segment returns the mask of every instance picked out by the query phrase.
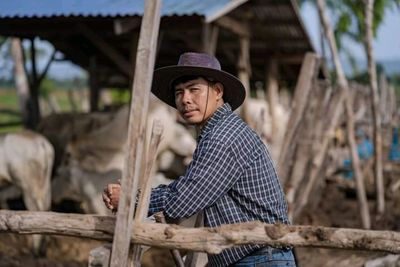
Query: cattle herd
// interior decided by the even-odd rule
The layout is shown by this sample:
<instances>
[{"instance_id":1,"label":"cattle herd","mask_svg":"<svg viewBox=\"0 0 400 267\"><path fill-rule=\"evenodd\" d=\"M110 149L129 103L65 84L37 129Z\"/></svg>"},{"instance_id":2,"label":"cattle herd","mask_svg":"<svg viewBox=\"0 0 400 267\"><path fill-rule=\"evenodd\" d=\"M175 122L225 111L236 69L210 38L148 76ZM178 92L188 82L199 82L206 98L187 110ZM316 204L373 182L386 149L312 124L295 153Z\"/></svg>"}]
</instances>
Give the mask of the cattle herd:
<instances>
[{"instance_id":1,"label":"cattle herd","mask_svg":"<svg viewBox=\"0 0 400 267\"><path fill-rule=\"evenodd\" d=\"M129 106L124 106L113 112L75 113L55 113L43 118L40 124L35 132L26 130L19 132L0 135L0 208L8 209L7 200L21 196L28 210L37 211L50 210L52 205L56 205L65 200L71 200L79 204L83 211L87 213L95 213L104 215L108 213L101 199L101 192L107 183L118 181L122 173L127 137ZM196 146L194 130L182 124L175 111L152 97L149 107L148 126L152 126L152 121L157 117L164 125L164 131L158 152L156 168L153 179L153 185L170 182L184 173L186 166L190 161ZM262 123L262 127L258 127L259 134L265 137L266 143L271 133L270 121L267 103L263 101L250 99L249 108L252 121L248 124L255 125ZM276 114L280 117L278 128L279 136L283 136L287 113L279 104ZM275 150L278 142L274 142L270 148L275 159Z\"/></svg>"}]
</instances>

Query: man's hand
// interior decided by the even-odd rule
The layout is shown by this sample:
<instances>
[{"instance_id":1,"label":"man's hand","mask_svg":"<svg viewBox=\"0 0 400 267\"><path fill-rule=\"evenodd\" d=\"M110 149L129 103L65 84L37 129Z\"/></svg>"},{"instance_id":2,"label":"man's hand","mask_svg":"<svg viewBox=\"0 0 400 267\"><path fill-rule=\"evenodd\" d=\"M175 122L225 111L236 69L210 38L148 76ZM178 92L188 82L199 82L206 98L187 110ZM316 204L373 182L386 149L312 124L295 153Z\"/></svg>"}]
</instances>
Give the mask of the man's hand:
<instances>
[{"instance_id":1,"label":"man's hand","mask_svg":"<svg viewBox=\"0 0 400 267\"><path fill-rule=\"evenodd\" d=\"M104 191L102 195L105 206L113 212L117 212L120 195L121 189L120 181L118 181L118 184L108 184L104 189Z\"/></svg>"}]
</instances>

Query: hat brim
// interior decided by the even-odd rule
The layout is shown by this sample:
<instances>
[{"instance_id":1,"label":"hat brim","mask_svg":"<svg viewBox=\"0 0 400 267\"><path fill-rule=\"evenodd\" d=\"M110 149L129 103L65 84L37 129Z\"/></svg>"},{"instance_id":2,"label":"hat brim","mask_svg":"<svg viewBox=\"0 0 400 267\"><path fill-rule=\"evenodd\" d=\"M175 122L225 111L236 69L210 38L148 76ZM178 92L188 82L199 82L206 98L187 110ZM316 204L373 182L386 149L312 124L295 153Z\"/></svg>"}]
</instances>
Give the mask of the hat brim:
<instances>
[{"instance_id":1,"label":"hat brim","mask_svg":"<svg viewBox=\"0 0 400 267\"><path fill-rule=\"evenodd\" d=\"M161 100L176 109L174 93L172 86L172 82L178 78L183 76L192 75L196 76L196 75L213 78L217 81L223 84L224 88L223 98L225 102L229 103L233 111L236 109L243 103L246 95L246 91L241 81L234 76L224 71L209 68L192 66L169 66L157 69L154 71L152 87L152 92Z\"/></svg>"}]
</instances>

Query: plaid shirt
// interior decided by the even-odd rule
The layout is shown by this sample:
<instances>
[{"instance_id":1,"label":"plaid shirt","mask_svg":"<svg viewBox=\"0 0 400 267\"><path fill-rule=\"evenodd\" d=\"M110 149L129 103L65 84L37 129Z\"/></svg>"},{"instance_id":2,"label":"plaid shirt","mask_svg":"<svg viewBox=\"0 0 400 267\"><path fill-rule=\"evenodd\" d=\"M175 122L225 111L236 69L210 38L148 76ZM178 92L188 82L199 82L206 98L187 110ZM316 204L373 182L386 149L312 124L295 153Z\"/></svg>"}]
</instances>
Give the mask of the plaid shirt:
<instances>
[{"instance_id":1,"label":"plaid shirt","mask_svg":"<svg viewBox=\"0 0 400 267\"><path fill-rule=\"evenodd\" d=\"M267 223L289 223L287 216L287 208L284 195L281 187L271 158L266 147L255 132L236 115L232 111L230 105L226 103L213 114L204 127L198 139L198 144L193 156L193 160L188 167L185 174L168 186L162 185L152 190L149 213L155 213L163 210L168 217L175 218L189 217L199 211L204 209L204 225L210 227L258 220ZM209 255L209 266L227 266L235 262L261 247L260 245L246 245L227 249L216 255Z\"/></svg>"}]
</instances>

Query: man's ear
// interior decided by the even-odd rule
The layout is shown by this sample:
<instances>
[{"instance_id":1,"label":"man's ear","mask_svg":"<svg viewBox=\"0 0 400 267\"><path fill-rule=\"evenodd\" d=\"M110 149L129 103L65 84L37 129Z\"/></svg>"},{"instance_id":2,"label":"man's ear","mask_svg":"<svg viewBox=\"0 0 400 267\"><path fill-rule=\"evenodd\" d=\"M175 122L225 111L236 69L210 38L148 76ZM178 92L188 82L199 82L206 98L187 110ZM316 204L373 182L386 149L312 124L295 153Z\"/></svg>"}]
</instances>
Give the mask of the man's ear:
<instances>
[{"instance_id":1,"label":"man's ear","mask_svg":"<svg viewBox=\"0 0 400 267\"><path fill-rule=\"evenodd\" d=\"M217 100L222 99L224 90L223 84L218 82L214 85L214 90L216 91L217 95Z\"/></svg>"}]
</instances>

